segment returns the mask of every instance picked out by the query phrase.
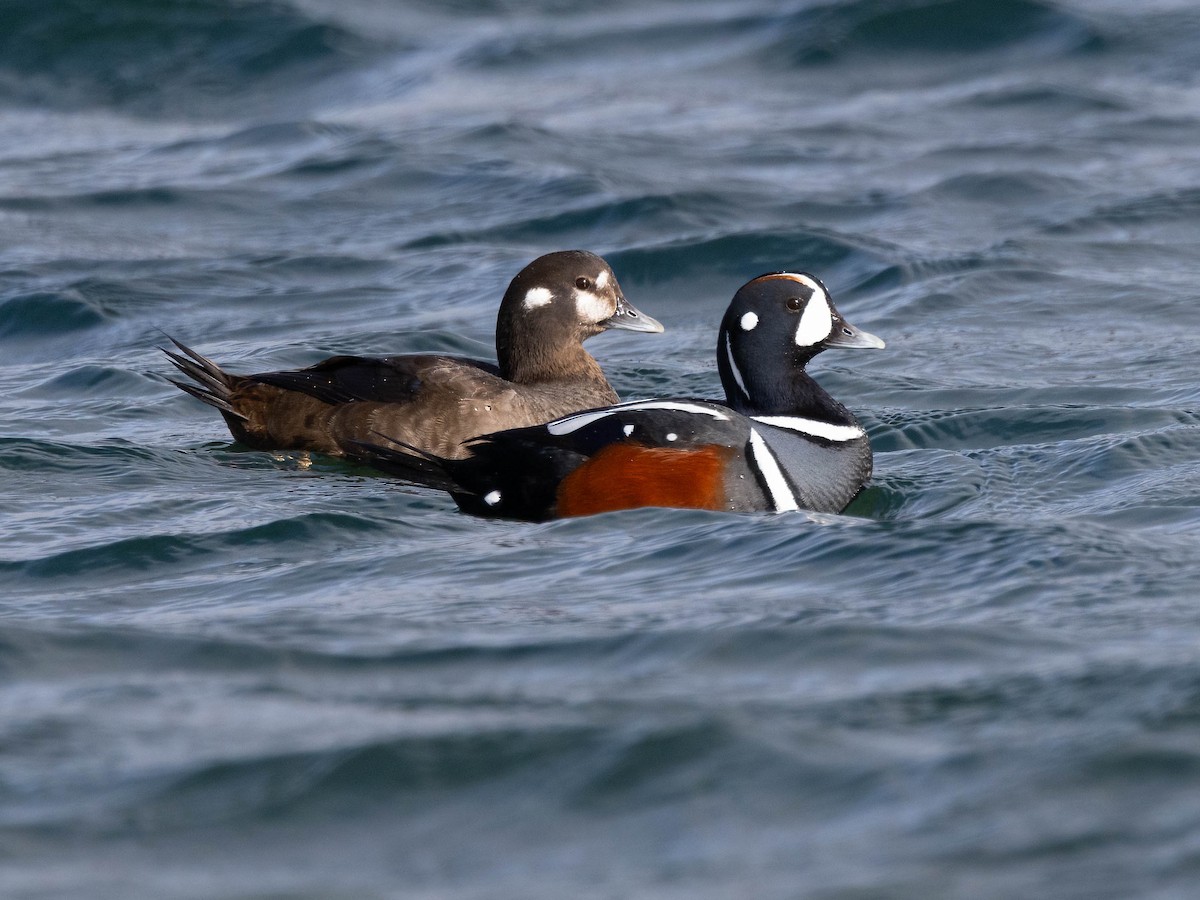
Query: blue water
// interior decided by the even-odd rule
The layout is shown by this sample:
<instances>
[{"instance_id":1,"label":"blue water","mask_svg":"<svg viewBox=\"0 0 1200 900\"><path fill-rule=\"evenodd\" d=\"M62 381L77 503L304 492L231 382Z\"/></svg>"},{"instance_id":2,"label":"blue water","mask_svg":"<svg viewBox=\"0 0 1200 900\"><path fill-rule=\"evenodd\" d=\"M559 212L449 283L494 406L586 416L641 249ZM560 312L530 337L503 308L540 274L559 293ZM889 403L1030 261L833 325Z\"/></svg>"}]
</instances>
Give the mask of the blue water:
<instances>
[{"instance_id":1,"label":"blue water","mask_svg":"<svg viewBox=\"0 0 1200 900\"><path fill-rule=\"evenodd\" d=\"M7 898L712 898L1193 898L1200 883L1200 157L1200 13L1186 0L642 0L638 2L305 0L6 0L0 35L0 896ZM823 277L847 319L889 341L884 353L825 353L812 371L867 424L877 453L875 481L844 516L741 516L650 509L537 525L471 520L448 501L335 460L254 452L232 445L218 415L165 383L164 331L240 372L306 365L330 354L444 350L490 356L495 308L509 277L537 254L575 246L606 255L632 301L668 327L664 336L605 335L589 343L623 396L716 395L715 328L735 287L765 270L804 269Z\"/></svg>"}]
</instances>

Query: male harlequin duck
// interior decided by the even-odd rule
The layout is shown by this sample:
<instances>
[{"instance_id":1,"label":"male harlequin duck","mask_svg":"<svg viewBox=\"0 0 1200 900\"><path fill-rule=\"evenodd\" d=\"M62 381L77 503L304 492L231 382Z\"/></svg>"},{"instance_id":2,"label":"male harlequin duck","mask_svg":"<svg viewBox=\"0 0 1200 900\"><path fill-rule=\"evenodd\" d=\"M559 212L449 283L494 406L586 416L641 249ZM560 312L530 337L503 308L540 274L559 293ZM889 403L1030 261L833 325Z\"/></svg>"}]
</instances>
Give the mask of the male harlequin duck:
<instances>
[{"instance_id":1,"label":"male harlequin duck","mask_svg":"<svg viewBox=\"0 0 1200 900\"><path fill-rule=\"evenodd\" d=\"M451 460L428 454L413 456L377 440L361 450L365 461L411 482L449 492L463 510L476 514L535 520L649 506L741 511L843 511L870 477L873 459L867 436L855 417L805 373L806 364L825 348L883 348L885 342L848 324L836 310L820 281L805 273L771 273L751 280L735 294L721 325L717 349L718 367L728 402L677 399L637 401L576 413L539 426L509 430L468 441L471 456Z\"/></svg>"},{"instance_id":2,"label":"male harlequin duck","mask_svg":"<svg viewBox=\"0 0 1200 900\"><path fill-rule=\"evenodd\" d=\"M180 353L162 351L196 384L172 381L178 387L221 411L235 439L253 448L267 450L308 450L337 455L354 455L355 442L372 440L382 432L414 448L451 459L467 453L463 441L484 433L540 423L581 409L613 403L619 399L594 358L583 349L582 341L607 329L662 333L663 325L633 307L625 298L609 265L600 257L585 251L561 251L542 256L525 267L511 282L501 302L496 328L498 364L445 355L415 354L379 358L336 356L301 370L235 376L172 338Z\"/></svg>"}]
</instances>

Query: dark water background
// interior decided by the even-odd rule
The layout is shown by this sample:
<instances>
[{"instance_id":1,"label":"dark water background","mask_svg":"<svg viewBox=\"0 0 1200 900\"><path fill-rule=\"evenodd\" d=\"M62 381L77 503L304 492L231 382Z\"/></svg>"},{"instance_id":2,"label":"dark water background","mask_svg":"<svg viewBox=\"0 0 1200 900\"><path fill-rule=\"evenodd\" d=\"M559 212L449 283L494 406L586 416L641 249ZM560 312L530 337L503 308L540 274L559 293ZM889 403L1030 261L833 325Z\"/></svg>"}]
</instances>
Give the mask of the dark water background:
<instances>
[{"instance_id":1,"label":"dark water background","mask_svg":"<svg viewBox=\"0 0 1200 900\"><path fill-rule=\"evenodd\" d=\"M0 888L3 898L1189 898L1200 896L1200 290L1200 12L1191 0L500 1L496 0L4 0L0 12ZM469 520L441 496L407 490L345 463L240 451L213 412L164 383L161 328L241 372L304 365L332 353L439 349L490 356L494 310L508 278L536 254L573 246L605 254L632 301L667 324L665 336L604 335L590 345L624 396L715 395L714 331L733 289L761 271L798 267L822 276L849 320L888 339L887 352L825 354L813 371L868 424L877 453L875 483L845 516L737 516L651 509L537 526Z\"/></svg>"}]
</instances>

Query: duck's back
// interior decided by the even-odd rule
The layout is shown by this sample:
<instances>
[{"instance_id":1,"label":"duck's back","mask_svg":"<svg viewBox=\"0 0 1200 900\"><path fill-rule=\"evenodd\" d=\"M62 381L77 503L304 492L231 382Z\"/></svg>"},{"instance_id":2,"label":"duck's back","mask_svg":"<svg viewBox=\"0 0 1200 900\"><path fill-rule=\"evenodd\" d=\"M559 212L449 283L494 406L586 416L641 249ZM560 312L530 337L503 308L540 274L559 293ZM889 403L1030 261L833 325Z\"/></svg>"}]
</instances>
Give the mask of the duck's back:
<instances>
[{"instance_id":1,"label":"duck's back","mask_svg":"<svg viewBox=\"0 0 1200 900\"><path fill-rule=\"evenodd\" d=\"M240 442L259 449L306 449L324 453L354 455L354 443L375 441L382 434L440 456L456 459L464 454L463 442L481 433L536 424L587 407L614 403L618 397L598 370L544 383L517 385L501 377L495 365L470 359L431 354L381 358L335 357L306 370L239 377L231 400L240 415L225 415L232 432Z\"/></svg>"},{"instance_id":2,"label":"duck's back","mask_svg":"<svg viewBox=\"0 0 1200 900\"><path fill-rule=\"evenodd\" d=\"M179 388L221 411L234 437L251 448L267 450L306 450L338 455L354 455L354 442L375 440L382 433L419 450L454 459L464 454L463 441L487 432L537 424L580 409L618 401L598 363L583 348L584 339L609 329L661 333L661 324L637 310L625 298L607 262L585 251L560 251L535 259L512 280L498 310L496 328L498 365L467 358L426 354L377 358L339 355L302 370L236 376L172 338L178 352L164 350L174 365L192 381L173 381Z\"/></svg>"}]
</instances>

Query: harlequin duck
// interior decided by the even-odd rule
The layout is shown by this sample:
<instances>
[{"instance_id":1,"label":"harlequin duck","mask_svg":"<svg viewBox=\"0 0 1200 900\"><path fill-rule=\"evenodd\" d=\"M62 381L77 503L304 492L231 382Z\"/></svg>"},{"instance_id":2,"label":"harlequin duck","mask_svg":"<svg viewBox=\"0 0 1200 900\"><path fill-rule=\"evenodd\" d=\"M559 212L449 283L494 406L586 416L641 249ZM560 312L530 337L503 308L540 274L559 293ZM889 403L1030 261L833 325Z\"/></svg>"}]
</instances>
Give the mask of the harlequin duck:
<instances>
[{"instance_id":1,"label":"harlequin duck","mask_svg":"<svg viewBox=\"0 0 1200 900\"><path fill-rule=\"evenodd\" d=\"M498 365L456 356L417 354L387 357L335 356L305 369L236 376L172 338L180 353L163 350L178 369L196 383L171 383L221 411L235 439L257 450L314 450L333 455L353 455L354 441L369 441L382 432L420 450L452 459L467 453L463 442L479 434L540 423L576 410L613 403L619 399L593 357L582 347L582 341L609 328L658 334L664 326L627 302L608 263L586 251L561 251L536 258L512 280L501 302L496 327Z\"/></svg>"},{"instance_id":2,"label":"harlequin duck","mask_svg":"<svg viewBox=\"0 0 1200 900\"><path fill-rule=\"evenodd\" d=\"M771 273L751 280L736 293L722 321L717 347L718 365L727 403L684 399L635 401L577 413L537 426L504 431L468 441L471 456L452 460L428 454L410 455L377 440L361 450L367 462L411 482L449 492L463 510L476 514L538 520L646 506L696 508L737 511L842 511L871 476L872 454L865 431L852 414L805 373L806 364L825 348L883 348L884 341L847 323L835 309L823 284L804 273Z\"/></svg>"}]
</instances>

